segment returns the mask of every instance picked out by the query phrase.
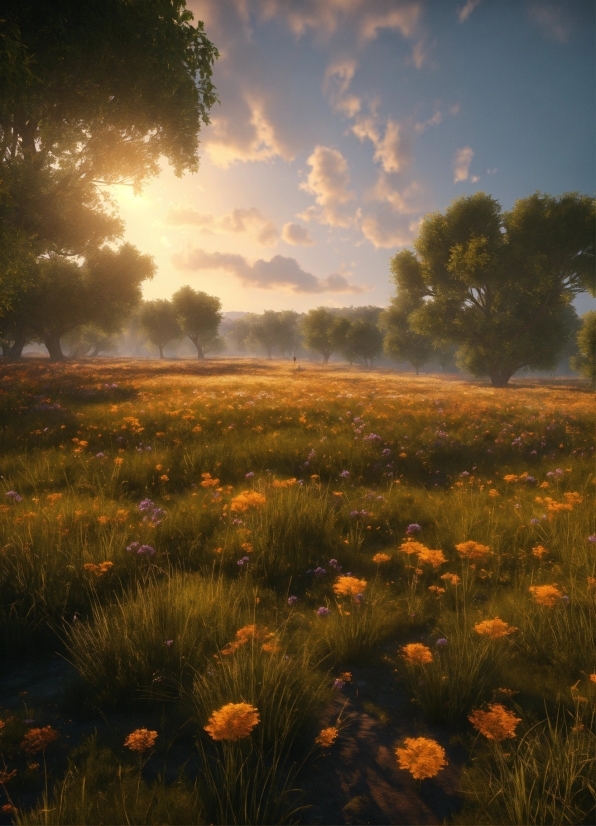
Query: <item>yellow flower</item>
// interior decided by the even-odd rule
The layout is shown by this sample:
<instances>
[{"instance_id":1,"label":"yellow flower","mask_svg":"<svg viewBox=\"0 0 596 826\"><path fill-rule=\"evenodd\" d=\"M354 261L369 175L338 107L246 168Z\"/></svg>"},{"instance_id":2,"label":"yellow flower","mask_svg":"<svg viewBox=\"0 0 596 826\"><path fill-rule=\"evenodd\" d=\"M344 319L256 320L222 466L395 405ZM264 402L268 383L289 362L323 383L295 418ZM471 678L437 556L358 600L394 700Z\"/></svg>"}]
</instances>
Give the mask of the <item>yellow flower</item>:
<instances>
[{"instance_id":1,"label":"yellow flower","mask_svg":"<svg viewBox=\"0 0 596 826\"><path fill-rule=\"evenodd\" d=\"M444 573L440 578L451 585L456 586L461 582L461 578L457 574L449 573Z\"/></svg>"},{"instance_id":2,"label":"yellow flower","mask_svg":"<svg viewBox=\"0 0 596 826\"><path fill-rule=\"evenodd\" d=\"M538 545L532 548L532 554L539 559L540 559L545 555L549 553L549 551L541 545Z\"/></svg>"},{"instance_id":3,"label":"yellow flower","mask_svg":"<svg viewBox=\"0 0 596 826\"><path fill-rule=\"evenodd\" d=\"M429 591L434 594L438 597L445 593L445 589L435 585L433 585L428 587Z\"/></svg>"},{"instance_id":4,"label":"yellow flower","mask_svg":"<svg viewBox=\"0 0 596 826\"><path fill-rule=\"evenodd\" d=\"M216 487L219 485L219 478L212 478L210 473L202 473L201 476L203 480L200 484L203 488Z\"/></svg>"},{"instance_id":5,"label":"yellow flower","mask_svg":"<svg viewBox=\"0 0 596 826\"><path fill-rule=\"evenodd\" d=\"M591 682L596 683L596 673L593 673L589 675L589 678Z\"/></svg>"},{"instance_id":6,"label":"yellow flower","mask_svg":"<svg viewBox=\"0 0 596 826\"><path fill-rule=\"evenodd\" d=\"M246 703L228 703L212 713L208 723L204 728L209 734L213 740L219 741L224 740L235 741L249 736L252 731L260 721L259 712L254 706Z\"/></svg>"},{"instance_id":7,"label":"yellow flower","mask_svg":"<svg viewBox=\"0 0 596 826\"><path fill-rule=\"evenodd\" d=\"M470 540L456 545L456 549L464 559L477 560L482 559L491 553L489 546L483 545L474 541Z\"/></svg>"},{"instance_id":8,"label":"yellow flower","mask_svg":"<svg viewBox=\"0 0 596 826\"><path fill-rule=\"evenodd\" d=\"M114 460L114 464L118 466L122 465L124 461L121 457L116 457Z\"/></svg>"},{"instance_id":9,"label":"yellow flower","mask_svg":"<svg viewBox=\"0 0 596 826\"><path fill-rule=\"evenodd\" d=\"M247 511L251 508L258 508L263 506L266 502L266 497L256 491L245 491L232 499L230 511L242 513Z\"/></svg>"},{"instance_id":10,"label":"yellow flower","mask_svg":"<svg viewBox=\"0 0 596 826\"><path fill-rule=\"evenodd\" d=\"M487 712L480 709L475 709L468 718L476 730L489 739L497 741L515 737L515 729L522 719L516 717L513 713L500 704L489 704Z\"/></svg>"},{"instance_id":11,"label":"yellow flower","mask_svg":"<svg viewBox=\"0 0 596 826\"><path fill-rule=\"evenodd\" d=\"M58 737L58 732L50 726L46 726L41 728L33 728L27 731L21 744L21 746L27 754L34 754L39 751L45 751L48 745Z\"/></svg>"},{"instance_id":12,"label":"yellow flower","mask_svg":"<svg viewBox=\"0 0 596 826\"><path fill-rule=\"evenodd\" d=\"M340 576L337 581L333 586L333 590L337 596L350 596L354 597L359 594L363 593L366 587L367 583L366 581L352 576Z\"/></svg>"},{"instance_id":13,"label":"yellow flower","mask_svg":"<svg viewBox=\"0 0 596 826\"><path fill-rule=\"evenodd\" d=\"M399 546L399 550L405 553L410 555L414 553L419 553L430 550L426 546L419 542L414 540L409 539L404 543Z\"/></svg>"},{"instance_id":14,"label":"yellow flower","mask_svg":"<svg viewBox=\"0 0 596 826\"><path fill-rule=\"evenodd\" d=\"M160 481L165 482L169 481L169 478L167 474L164 474L160 476Z\"/></svg>"},{"instance_id":15,"label":"yellow flower","mask_svg":"<svg viewBox=\"0 0 596 826\"><path fill-rule=\"evenodd\" d=\"M494 497L499 497L500 495L496 489L490 489L489 492L489 496Z\"/></svg>"},{"instance_id":16,"label":"yellow flower","mask_svg":"<svg viewBox=\"0 0 596 826\"><path fill-rule=\"evenodd\" d=\"M158 735L156 731L149 730L145 728L140 728L128 735L124 742L124 746L136 752L141 753L153 747Z\"/></svg>"},{"instance_id":17,"label":"yellow flower","mask_svg":"<svg viewBox=\"0 0 596 826\"><path fill-rule=\"evenodd\" d=\"M383 553L377 553L373 558L373 562L380 564L386 563L391 561L391 556L387 554Z\"/></svg>"},{"instance_id":18,"label":"yellow flower","mask_svg":"<svg viewBox=\"0 0 596 826\"><path fill-rule=\"evenodd\" d=\"M531 586L529 589L536 603L542 606L552 608L559 602L563 594L556 585L542 585L540 586Z\"/></svg>"},{"instance_id":19,"label":"yellow flower","mask_svg":"<svg viewBox=\"0 0 596 826\"><path fill-rule=\"evenodd\" d=\"M436 776L441 769L448 765L444 749L436 741L426 738L405 738L405 748L397 748L395 752L398 760L399 767L410 772L415 779L423 779Z\"/></svg>"},{"instance_id":20,"label":"yellow flower","mask_svg":"<svg viewBox=\"0 0 596 826\"><path fill-rule=\"evenodd\" d=\"M516 627L509 625L498 617L492 620L485 620L475 625L474 629L478 634L490 637L494 639L503 637L513 633L518 630Z\"/></svg>"},{"instance_id":21,"label":"yellow flower","mask_svg":"<svg viewBox=\"0 0 596 826\"><path fill-rule=\"evenodd\" d=\"M435 550L424 548L425 549L418 552L418 560L419 564L430 564L434 569L447 562L448 561L441 550Z\"/></svg>"},{"instance_id":22,"label":"yellow flower","mask_svg":"<svg viewBox=\"0 0 596 826\"><path fill-rule=\"evenodd\" d=\"M322 730L321 731L315 740L316 743L325 748L330 747L334 743L337 738L339 732L337 727L329 727Z\"/></svg>"},{"instance_id":23,"label":"yellow flower","mask_svg":"<svg viewBox=\"0 0 596 826\"><path fill-rule=\"evenodd\" d=\"M297 484L297 479L295 478L284 480L273 480L272 485L273 488L285 489L293 486ZM315 477L311 476L311 478L320 478L317 476Z\"/></svg>"},{"instance_id":24,"label":"yellow flower","mask_svg":"<svg viewBox=\"0 0 596 826\"><path fill-rule=\"evenodd\" d=\"M503 477L503 480L508 483L518 481L518 476L514 474L508 474Z\"/></svg>"},{"instance_id":25,"label":"yellow flower","mask_svg":"<svg viewBox=\"0 0 596 826\"><path fill-rule=\"evenodd\" d=\"M409 664L416 664L423 665L432 662L433 658L431 650L426 646L420 643L411 643L401 648L402 656Z\"/></svg>"},{"instance_id":26,"label":"yellow flower","mask_svg":"<svg viewBox=\"0 0 596 826\"><path fill-rule=\"evenodd\" d=\"M113 567L114 563L110 561L106 561L98 564L90 563L85 563L83 566L84 569L98 577L100 577L107 572Z\"/></svg>"}]
</instances>

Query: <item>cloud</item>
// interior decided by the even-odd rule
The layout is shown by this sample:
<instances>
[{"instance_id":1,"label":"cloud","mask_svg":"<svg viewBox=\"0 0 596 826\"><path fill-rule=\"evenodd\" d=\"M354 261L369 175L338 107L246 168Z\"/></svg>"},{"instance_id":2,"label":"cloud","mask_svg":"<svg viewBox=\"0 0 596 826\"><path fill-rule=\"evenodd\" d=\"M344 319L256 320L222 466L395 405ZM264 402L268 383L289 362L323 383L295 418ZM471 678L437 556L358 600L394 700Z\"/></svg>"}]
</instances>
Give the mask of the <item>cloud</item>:
<instances>
[{"instance_id":1,"label":"cloud","mask_svg":"<svg viewBox=\"0 0 596 826\"><path fill-rule=\"evenodd\" d=\"M351 118L358 114L361 108L361 100L356 96L348 93L349 86L356 72L357 64L354 59L343 59L330 64L326 70L323 85L323 92L328 95L334 110Z\"/></svg>"},{"instance_id":2,"label":"cloud","mask_svg":"<svg viewBox=\"0 0 596 826\"><path fill-rule=\"evenodd\" d=\"M468 146L457 150L454 157L453 167L454 175L454 183L462 182L469 179L469 168L474 155L473 150Z\"/></svg>"},{"instance_id":3,"label":"cloud","mask_svg":"<svg viewBox=\"0 0 596 826\"><path fill-rule=\"evenodd\" d=\"M375 147L374 160L380 162L385 172L402 172L410 165L413 154L413 144L410 132L404 125L390 119L386 121L384 134L381 134L376 116L374 114L367 116L362 116L357 118L352 128L353 133L362 141L369 139Z\"/></svg>"},{"instance_id":4,"label":"cloud","mask_svg":"<svg viewBox=\"0 0 596 826\"><path fill-rule=\"evenodd\" d=\"M298 216L307 221L316 220L320 223L332 226L348 227L352 225L354 220L353 211L348 206L355 196L349 189L350 180L347 161L339 150L318 144L306 162L311 168L306 180L300 184L300 189L314 195L317 207L309 207L305 212Z\"/></svg>"},{"instance_id":5,"label":"cloud","mask_svg":"<svg viewBox=\"0 0 596 826\"><path fill-rule=\"evenodd\" d=\"M427 128L437 126L442 122L443 116L440 110L436 108L434 113L431 118L423 122L416 123L414 128L416 133L419 134L423 133Z\"/></svg>"},{"instance_id":6,"label":"cloud","mask_svg":"<svg viewBox=\"0 0 596 826\"><path fill-rule=\"evenodd\" d=\"M381 12L368 11L362 18L360 22L360 37L365 41L374 40L377 36L379 31L383 29L398 29L404 38L409 38L415 33L421 12L421 3L413 2L402 4L397 8Z\"/></svg>"},{"instance_id":7,"label":"cloud","mask_svg":"<svg viewBox=\"0 0 596 826\"><path fill-rule=\"evenodd\" d=\"M458 14L460 23L465 22L476 7L480 4L481 0L467 0L464 6L460 9Z\"/></svg>"},{"instance_id":8,"label":"cloud","mask_svg":"<svg viewBox=\"0 0 596 826\"><path fill-rule=\"evenodd\" d=\"M172 262L177 269L194 271L201 270L224 270L233 274L243 286L269 289L286 287L295 293L345 292L352 293L361 293L366 288L352 284L340 273L334 273L321 279L303 270L295 259L278 255L267 261L260 259L251 265L242 255L216 252L210 253L200 249L195 249L186 253L175 253L172 257Z\"/></svg>"},{"instance_id":9,"label":"cloud","mask_svg":"<svg viewBox=\"0 0 596 826\"><path fill-rule=\"evenodd\" d=\"M368 192L368 199L389 204L394 212L404 215L413 215L421 212L421 207L418 201L422 190L418 182L412 181L406 186L401 191L395 187L388 176L381 172L373 188Z\"/></svg>"},{"instance_id":10,"label":"cloud","mask_svg":"<svg viewBox=\"0 0 596 826\"><path fill-rule=\"evenodd\" d=\"M563 43L567 42L571 31L571 23L567 15L562 8L549 4L545 5L541 4L535 4L529 9L528 14L530 20L538 25L542 30L544 35L548 38Z\"/></svg>"},{"instance_id":11,"label":"cloud","mask_svg":"<svg viewBox=\"0 0 596 826\"><path fill-rule=\"evenodd\" d=\"M361 222L361 229L365 237L369 241L377 248L389 248L402 247L410 244L414 238L421 220L409 216L396 214L389 204L382 204L363 215Z\"/></svg>"},{"instance_id":12,"label":"cloud","mask_svg":"<svg viewBox=\"0 0 596 826\"><path fill-rule=\"evenodd\" d=\"M274 224L269 220L255 207L247 208L235 208L229 213L216 217L211 214L201 213L192 206L183 206L179 207L171 207L166 216L166 223L173 226L192 225L199 227L205 234L236 234L245 233L256 239L261 244L265 246L274 246L277 242L279 234Z\"/></svg>"},{"instance_id":13,"label":"cloud","mask_svg":"<svg viewBox=\"0 0 596 826\"><path fill-rule=\"evenodd\" d=\"M315 244L315 242L309 234L307 229L295 223L285 223L282 232L282 238L287 244L298 246L311 246Z\"/></svg>"}]
</instances>

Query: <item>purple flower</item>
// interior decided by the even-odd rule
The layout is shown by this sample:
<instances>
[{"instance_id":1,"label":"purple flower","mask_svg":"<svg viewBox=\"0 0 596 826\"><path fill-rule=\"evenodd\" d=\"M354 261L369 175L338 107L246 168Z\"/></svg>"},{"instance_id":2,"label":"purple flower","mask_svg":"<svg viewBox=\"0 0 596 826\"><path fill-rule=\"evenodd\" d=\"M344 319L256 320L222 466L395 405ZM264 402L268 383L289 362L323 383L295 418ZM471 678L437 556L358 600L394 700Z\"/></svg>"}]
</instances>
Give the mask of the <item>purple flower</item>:
<instances>
[{"instance_id":1,"label":"purple flower","mask_svg":"<svg viewBox=\"0 0 596 826\"><path fill-rule=\"evenodd\" d=\"M535 484L537 480L536 479L535 477L529 475L525 478L525 482L528 484Z\"/></svg>"},{"instance_id":2,"label":"purple flower","mask_svg":"<svg viewBox=\"0 0 596 826\"><path fill-rule=\"evenodd\" d=\"M348 479L350 476L350 471L346 470L344 470L339 474L340 478Z\"/></svg>"},{"instance_id":3,"label":"purple flower","mask_svg":"<svg viewBox=\"0 0 596 826\"><path fill-rule=\"evenodd\" d=\"M380 436L376 434L371 432L371 433L366 436L365 436L363 440L368 441L374 441L379 440L382 438Z\"/></svg>"},{"instance_id":4,"label":"purple flower","mask_svg":"<svg viewBox=\"0 0 596 826\"><path fill-rule=\"evenodd\" d=\"M411 523L406 529L406 534L411 535L417 533L421 530L421 526L419 524L415 523Z\"/></svg>"},{"instance_id":5,"label":"purple flower","mask_svg":"<svg viewBox=\"0 0 596 826\"><path fill-rule=\"evenodd\" d=\"M21 502L23 497L19 495L16 491L12 490L7 492L6 491L6 496L11 499L16 503Z\"/></svg>"},{"instance_id":6,"label":"purple flower","mask_svg":"<svg viewBox=\"0 0 596 826\"><path fill-rule=\"evenodd\" d=\"M171 639L165 641L164 645L169 648L171 647L173 643L173 639Z\"/></svg>"},{"instance_id":7,"label":"purple flower","mask_svg":"<svg viewBox=\"0 0 596 826\"><path fill-rule=\"evenodd\" d=\"M324 607L319 607L316 612L318 616L325 617L329 615L330 614L330 610L328 608Z\"/></svg>"},{"instance_id":8,"label":"purple flower","mask_svg":"<svg viewBox=\"0 0 596 826\"><path fill-rule=\"evenodd\" d=\"M136 551L137 555L150 556L155 555L156 551L152 546L145 544L139 546Z\"/></svg>"},{"instance_id":9,"label":"purple flower","mask_svg":"<svg viewBox=\"0 0 596 826\"><path fill-rule=\"evenodd\" d=\"M96 454L96 458L105 458L105 454L102 452L98 452L100 453Z\"/></svg>"},{"instance_id":10,"label":"purple flower","mask_svg":"<svg viewBox=\"0 0 596 826\"><path fill-rule=\"evenodd\" d=\"M326 570L320 566L316 568L315 567L314 572L315 576L320 577L322 577L326 575Z\"/></svg>"},{"instance_id":11,"label":"purple flower","mask_svg":"<svg viewBox=\"0 0 596 826\"><path fill-rule=\"evenodd\" d=\"M535 525L536 525L540 523L540 520L537 518L533 518L530 520L530 524Z\"/></svg>"},{"instance_id":12,"label":"purple flower","mask_svg":"<svg viewBox=\"0 0 596 826\"><path fill-rule=\"evenodd\" d=\"M151 510L155 507L155 503L150 499L147 498L141 501L138 506L138 510L142 512L146 512Z\"/></svg>"},{"instance_id":13,"label":"purple flower","mask_svg":"<svg viewBox=\"0 0 596 826\"><path fill-rule=\"evenodd\" d=\"M237 561L238 566L242 566L250 561L250 559L248 556L244 556L243 558Z\"/></svg>"},{"instance_id":14,"label":"purple flower","mask_svg":"<svg viewBox=\"0 0 596 826\"><path fill-rule=\"evenodd\" d=\"M287 600L288 605L291 607L296 604L296 603L298 600L297 596L291 595Z\"/></svg>"},{"instance_id":15,"label":"purple flower","mask_svg":"<svg viewBox=\"0 0 596 826\"><path fill-rule=\"evenodd\" d=\"M588 537L588 542L596 544L596 534L593 534Z\"/></svg>"},{"instance_id":16,"label":"purple flower","mask_svg":"<svg viewBox=\"0 0 596 826\"><path fill-rule=\"evenodd\" d=\"M344 688L345 682L338 678L334 680L333 687L334 690L340 690Z\"/></svg>"},{"instance_id":17,"label":"purple flower","mask_svg":"<svg viewBox=\"0 0 596 826\"><path fill-rule=\"evenodd\" d=\"M126 550L130 552L136 552L137 550L140 546L140 542L136 541L134 541L134 542L127 546Z\"/></svg>"},{"instance_id":18,"label":"purple flower","mask_svg":"<svg viewBox=\"0 0 596 826\"><path fill-rule=\"evenodd\" d=\"M465 471L461 473L460 472L460 477L466 477L470 475L469 472Z\"/></svg>"},{"instance_id":19,"label":"purple flower","mask_svg":"<svg viewBox=\"0 0 596 826\"><path fill-rule=\"evenodd\" d=\"M566 603L569 603L569 596L565 595L564 594L561 598L562 601Z\"/></svg>"},{"instance_id":20,"label":"purple flower","mask_svg":"<svg viewBox=\"0 0 596 826\"><path fill-rule=\"evenodd\" d=\"M354 510L349 513L351 518L364 518L373 514L365 510Z\"/></svg>"},{"instance_id":21,"label":"purple flower","mask_svg":"<svg viewBox=\"0 0 596 826\"><path fill-rule=\"evenodd\" d=\"M383 448L382 455L384 457L389 457L391 454L391 449L387 448L385 448L384 450Z\"/></svg>"},{"instance_id":22,"label":"purple flower","mask_svg":"<svg viewBox=\"0 0 596 826\"><path fill-rule=\"evenodd\" d=\"M333 559L329 560L329 566L338 572L341 571L342 567L338 562L337 560L333 558Z\"/></svg>"},{"instance_id":23,"label":"purple flower","mask_svg":"<svg viewBox=\"0 0 596 826\"><path fill-rule=\"evenodd\" d=\"M243 520L236 518L235 518L231 520L231 523L235 525L244 525L244 524Z\"/></svg>"},{"instance_id":24,"label":"purple flower","mask_svg":"<svg viewBox=\"0 0 596 826\"><path fill-rule=\"evenodd\" d=\"M359 593L354 596L354 598L355 602L360 603L363 601L364 597L365 596L361 593Z\"/></svg>"},{"instance_id":25,"label":"purple flower","mask_svg":"<svg viewBox=\"0 0 596 826\"><path fill-rule=\"evenodd\" d=\"M448 640L445 638L438 638L436 642L437 646L443 647L448 645Z\"/></svg>"},{"instance_id":26,"label":"purple flower","mask_svg":"<svg viewBox=\"0 0 596 826\"><path fill-rule=\"evenodd\" d=\"M248 479L250 479L254 477L254 472L249 472L245 474L245 478Z\"/></svg>"}]
</instances>

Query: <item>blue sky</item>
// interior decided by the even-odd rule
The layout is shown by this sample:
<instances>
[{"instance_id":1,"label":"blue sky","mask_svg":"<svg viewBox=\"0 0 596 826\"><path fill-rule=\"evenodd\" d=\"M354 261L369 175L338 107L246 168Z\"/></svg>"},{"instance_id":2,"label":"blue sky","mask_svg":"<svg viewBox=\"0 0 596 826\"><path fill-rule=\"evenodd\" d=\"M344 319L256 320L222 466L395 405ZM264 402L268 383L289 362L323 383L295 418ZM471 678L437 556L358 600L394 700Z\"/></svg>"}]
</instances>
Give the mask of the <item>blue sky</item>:
<instances>
[{"instance_id":1,"label":"blue sky","mask_svg":"<svg viewBox=\"0 0 596 826\"><path fill-rule=\"evenodd\" d=\"M184 283L221 297L224 310L307 309L318 306L385 305L393 292L388 276L388 259L398 250L411 244L424 213L445 209L454 198L482 190L497 198L504 209L537 190L555 195L572 190L592 194L596 189L595 148L595 6L590 1L460 0L191 0L188 4L222 54L213 72L221 103L213 108L211 125L202 132L200 172L177 179L167 167L137 198L124 186L115 193L127 226L126 238L155 257L159 274L145 287L146 298L168 297ZM595 300L582 296L575 301L580 313L596 305Z\"/></svg>"}]
</instances>

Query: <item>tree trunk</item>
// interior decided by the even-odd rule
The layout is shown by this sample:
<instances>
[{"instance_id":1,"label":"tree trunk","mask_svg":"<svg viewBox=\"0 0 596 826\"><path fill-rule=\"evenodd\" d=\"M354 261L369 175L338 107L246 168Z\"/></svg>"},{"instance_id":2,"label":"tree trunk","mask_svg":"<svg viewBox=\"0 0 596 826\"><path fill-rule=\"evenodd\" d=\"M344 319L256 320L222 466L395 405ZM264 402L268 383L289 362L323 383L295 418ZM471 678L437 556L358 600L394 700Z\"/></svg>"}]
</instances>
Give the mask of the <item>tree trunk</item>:
<instances>
[{"instance_id":1,"label":"tree trunk","mask_svg":"<svg viewBox=\"0 0 596 826\"><path fill-rule=\"evenodd\" d=\"M508 386L509 380L513 374L514 371L510 371L509 369L503 369L499 370L496 370L490 373L491 385L496 388L504 388Z\"/></svg>"},{"instance_id":2,"label":"tree trunk","mask_svg":"<svg viewBox=\"0 0 596 826\"><path fill-rule=\"evenodd\" d=\"M9 359L21 359L23 349L27 342L27 338L26 333L21 333L16 336L14 341L8 350L6 354Z\"/></svg>"},{"instance_id":3,"label":"tree trunk","mask_svg":"<svg viewBox=\"0 0 596 826\"><path fill-rule=\"evenodd\" d=\"M195 341L195 345L197 349L197 356L199 360L204 360L205 358L204 352L202 347L200 343Z\"/></svg>"},{"instance_id":4,"label":"tree trunk","mask_svg":"<svg viewBox=\"0 0 596 826\"><path fill-rule=\"evenodd\" d=\"M164 345L158 344L159 351L159 355L160 359L164 359L163 349Z\"/></svg>"},{"instance_id":5,"label":"tree trunk","mask_svg":"<svg viewBox=\"0 0 596 826\"><path fill-rule=\"evenodd\" d=\"M64 355L61 349L60 340L60 336L53 334L46 334L43 339L51 360L54 361L60 361L65 359Z\"/></svg>"}]
</instances>

